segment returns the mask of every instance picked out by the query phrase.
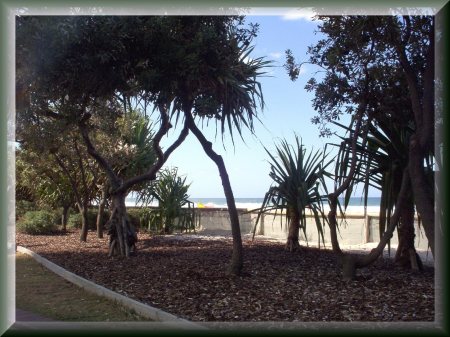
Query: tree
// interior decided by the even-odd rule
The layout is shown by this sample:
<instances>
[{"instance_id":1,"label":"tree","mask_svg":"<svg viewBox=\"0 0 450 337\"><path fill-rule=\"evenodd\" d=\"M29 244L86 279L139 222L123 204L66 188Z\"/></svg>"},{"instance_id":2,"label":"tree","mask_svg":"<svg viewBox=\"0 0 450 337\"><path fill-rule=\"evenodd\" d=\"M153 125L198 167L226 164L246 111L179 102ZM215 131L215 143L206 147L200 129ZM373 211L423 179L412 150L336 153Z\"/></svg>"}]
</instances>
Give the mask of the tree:
<instances>
[{"instance_id":1,"label":"tree","mask_svg":"<svg viewBox=\"0 0 450 337\"><path fill-rule=\"evenodd\" d=\"M314 152L306 153L306 149L296 135L296 147L289 145L285 139L276 147L277 159L269 150L265 149L271 160L271 170L269 174L273 181L272 185L266 193L255 224L255 230L262 214L271 211L284 211L289 228L286 249L292 252L300 247L299 242L299 230L302 229L306 238L306 214L308 209L313 215L319 235L319 247L321 237L324 244L323 230L321 220L326 220L323 209L323 202L327 200L327 196L320 193L319 188L321 185L326 191L325 178L332 176L326 170L333 160L325 162L327 155L318 150Z\"/></svg>"},{"instance_id":2,"label":"tree","mask_svg":"<svg viewBox=\"0 0 450 337\"><path fill-rule=\"evenodd\" d=\"M252 38L256 35L257 27L251 25L249 29L240 28L243 22L243 17L174 17L169 18L178 29L172 31L170 38L166 43L174 49L180 49L179 53L185 57L178 63L177 76L178 87L173 91L175 112L183 116L185 125L199 141L204 151L217 166L227 202L231 225L233 240L233 252L229 270L231 274L240 275L243 264L242 243L238 216L232 188L223 158L214 150L212 144L203 134L197 125L195 119L216 121L216 129L220 128L222 140L227 130L233 139L233 128L242 138L242 126L253 132L253 118L257 118L257 105L264 106L261 87L256 78L263 74L262 69L269 63L261 58L252 59L248 58L253 49L250 45Z\"/></svg>"},{"instance_id":3,"label":"tree","mask_svg":"<svg viewBox=\"0 0 450 337\"><path fill-rule=\"evenodd\" d=\"M167 111L170 100L161 99L157 102L158 90L142 92L144 77L146 80L156 68L149 58L164 41L158 33L157 19L149 17L22 17L17 20L17 99L18 111L25 115L44 115L68 125L77 127L89 153L104 171L109 182L112 202L112 213L110 219L110 253L128 256L136 238L127 221L125 205L125 197L132 186L155 178L157 172L171 153L187 135L187 129L183 129L178 140L163 153L159 145L160 140L171 127ZM124 180L114 171L112 164L97 147L90 134L94 127L96 117L111 115L116 116L123 114L115 103L115 97L142 97L148 101L154 100L156 109L160 112L160 127L154 136L152 145L157 157L156 161L141 174ZM40 46L44 44L54 51L50 54ZM158 79L148 81L147 85L156 83L165 84Z\"/></svg>"},{"instance_id":4,"label":"tree","mask_svg":"<svg viewBox=\"0 0 450 337\"><path fill-rule=\"evenodd\" d=\"M156 158L153 148L153 135L152 126L149 118L142 113L136 106L130 102L123 106L124 114L118 117L114 115L110 116L108 120L104 117L96 122L95 147L101 151L117 176L123 180L141 174L146 168L154 163ZM102 238L102 232L101 227L103 210L110 193L109 194L110 185L108 179L103 179L101 185L102 196L100 200L97 221L97 228L98 236ZM138 184L131 187L130 191L138 191L146 187L142 184Z\"/></svg>"},{"instance_id":5,"label":"tree","mask_svg":"<svg viewBox=\"0 0 450 337\"><path fill-rule=\"evenodd\" d=\"M159 222L161 230L165 233L170 233L184 221L184 213L182 207L189 203L189 196L187 193L190 185L186 183L186 177L183 178L178 175L178 168L167 168L160 171L156 180L150 183L148 187L138 192L138 202L142 202L146 206L156 199L158 203ZM174 224L176 219L178 219L178 224Z\"/></svg>"},{"instance_id":6,"label":"tree","mask_svg":"<svg viewBox=\"0 0 450 337\"><path fill-rule=\"evenodd\" d=\"M206 152L217 164L222 179L230 213L233 236L232 272L238 275L242 267L242 246L238 219L230 182L222 158L212 150L212 144L205 138L196 124L194 118L212 118L220 122L222 135L227 127L235 127L240 134L242 125L253 130L252 119L256 114L256 98L262 99L259 83L255 80L264 62L260 59L246 60L252 49L248 47L255 30L238 29L235 23L242 24L242 18L214 17L72 17L48 18L25 17L18 20L17 67L17 100L19 110L29 111L30 107L37 113L66 121L78 127L89 153L106 173L111 189L112 206L110 252L114 252L117 243L119 254L128 256L134 237L126 220L125 195L134 185L155 179L157 173L169 156L181 143L190 131L198 138ZM142 99L150 103L159 116L159 127L153 137L153 146L157 159L143 174L121 181L110 164L91 140L91 117L97 115L100 111L109 110L111 114L116 114L112 101L116 96ZM185 118L177 140L163 152L158 144L171 127L171 119ZM57 51L50 55L36 46L44 44ZM64 107L55 113L53 107L57 103Z\"/></svg>"},{"instance_id":7,"label":"tree","mask_svg":"<svg viewBox=\"0 0 450 337\"><path fill-rule=\"evenodd\" d=\"M60 170L56 168L54 162L41 155L37 154L25 149L17 150L16 157L16 185L19 189L27 191L26 200L34 201L39 207L48 207L53 208L62 207L62 212L61 223L63 231L66 230L69 208L74 206L75 197L69 182L65 174ZM20 196L16 194L16 200L24 200Z\"/></svg>"},{"instance_id":8,"label":"tree","mask_svg":"<svg viewBox=\"0 0 450 337\"><path fill-rule=\"evenodd\" d=\"M42 201L44 198L49 202L56 197L64 201L62 205L66 219L67 211L73 199L81 215L82 225L80 237L80 241L86 241L88 228L87 209L97 193L95 186L95 177L98 173L98 168L93 161L89 159L87 152L83 148L82 141L73 128L69 128L60 122L56 123L47 117L43 116L35 116L38 118L24 118L25 116L19 115L18 119L16 136L24 155L35 174L35 180L42 184L34 186L41 189L39 193ZM66 130L66 134L62 137L62 129ZM43 192L48 194L44 197Z\"/></svg>"},{"instance_id":9,"label":"tree","mask_svg":"<svg viewBox=\"0 0 450 337\"><path fill-rule=\"evenodd\" d=\"M367 146L367 125L373 120L375 126L383 125L391 127L390 131L383 127L383 131L389 137L399 129L411 128L413 131L409 138L407 164L407 175L403 171L402 180L411 178L412 182L404 182L397 195L396 211L399 206L406 207L405 196L400 195L400 190L407 194L409 188L413 188L414 202L421 217L425 215L423 225L433 253L434 251L434 228L433 185L432 172L422 163L429 158L433 158L433 124L432 89L434 84L430 73L434 67L433 53L434 45L433 28L435 19L426 16L408 17L383 17L365 16L347 17L322 17L323 22L318 29L327 36L309 49L310 61L326 70L326 74L321 83L312 78L306 88L315 92L314 106L318 113L312 122L321 125L322 135L330 135L327 123L338 118L345 112L353 114L352 151L351 161L353 168L341 186L335 191L339 194L347 189L356 169L356 146L358 137L361 137L363 147ZM298 67L295 63L292 54L288 52L287 68L294 79L298 72ZM391 222L400 219L399 215L391 218ZM395 121L389 126L385 120ZM418 146L417 137L422 139Z\"/></svg>"},{"instance_id":10,"label":"tree","mask_svg":"<svg viewBox=\"0 0 450 337\"><path fill-rule=\"evenodd\" d=\"M379 123L377 127L371 123L367 124L367 143L365 147L359 139L356 145L356 155L358 159L358 167L346 192L345 207L347 206L348 199L356 185L360 183L364 183L364 205L367 206L368 186L381 190L379 233L381 240L391 219L400 188L400 184L403 178L403 173L407 167L407 158L409 138L413 130L407 127L401 128L395 127L392 120L386 120L385 123ZM414 242L414 215L415 211L412 190L407 186L404 205L400 214L397 229L399 244L395 259L400 265L409 266L413 269L418 270L422 264L420 258L416 253ZM345 158L351 156L351 138L343 138L338 157ZM339 177L347 177L348 163L343 159L336 168L340 172ZM350 129L335 122L349 132Z\"/></svg>"}]
</instances>

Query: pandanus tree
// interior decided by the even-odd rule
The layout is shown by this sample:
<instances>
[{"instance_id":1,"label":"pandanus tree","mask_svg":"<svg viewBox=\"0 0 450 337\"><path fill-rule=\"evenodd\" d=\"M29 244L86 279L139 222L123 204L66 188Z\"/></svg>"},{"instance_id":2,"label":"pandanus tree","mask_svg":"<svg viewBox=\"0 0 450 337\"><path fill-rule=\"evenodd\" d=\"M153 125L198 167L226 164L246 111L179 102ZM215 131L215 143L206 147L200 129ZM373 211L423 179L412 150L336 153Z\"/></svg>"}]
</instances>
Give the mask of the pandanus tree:
<instances>
[{"instance_id":1,"label":"pandanus tree","mask_svg":"<svg viewBox=\"0 0 450 337\"><path fill-rule=\"evenodd\" d=\"M174 102L173 117L184 120L184 124L198 140L207 156L215 163L218 169L227 203L233 238L233 251L229 271L233 274L240 274L243 265L242 244L239 220L231 184L223 158L213 148L212 142L206 138L197 123L205 121L213 121L223 138L228 132L233 141L233 132L242 137L243 128L247 128L253 133L253 121L257 116L257 109L264 106L261 87L257 77L263 75L263 68L269 64L262 58L250 58L253 48L250 44L252 39L256 35L257 27L252 25L249 29L242 28L243 17L170 17L169 22L174 28L165 43L167 48L179 49L183 59L177 62L172 62L171 76L177 78L178 87L173 88Z\"/></svg>"},{"instance_id":2,"label":"pandanus tree","mask_svg":"<svg viewBox=\"0 0 450 337\"><path fill-rule=\"evenodd\" d=\"M110 221L113 229L111 247L118 242L119 254L128 256L130 246L128 242L132 235L126 221L125 196L134 185L153 180L169 156L181 143L191 131L200 141L205 151L218 166L227 199L233 235L232 273L239 274L242 268L242 245L236 208L229 179L221 156L216 153L197 125L195 119L211 119L219 122L222 134L235 128L240 135L243 125L253 130L253 118L256 114L257 100L262 104L261 90L257 77L265 63L262 59L250 59L250 42L256 30L241 28L242 18L221 16L205 17L186 17L22 17L17 20L17 97L18 109L25 113L44 114L52 118L63 120L78 127L88 151L108 177L113 212ZM157 128L153 138L153 148L157 159L143 174L122 180L115 173L111 165L97 149L91 138L91 118L101 111L118 114L112 103L113 97L144 97L158 115ZM160 142L171 127L171 119L185 119L178 137L163 153ZM65 102L65 113L52 111L54 102ZM49 48L38 48L44 44Z\"/></svg>"},{"instance_id":3,"label":"pandanus tree","mask_svg":"<svg viewBox=\"0 0 450 337\"><path fill-rule=\"evenodd\" d=\"M307 213L311 213L319 234L319 247L321 238L325 243L322 223L327 221L324 211L324 203L327 199L325 179L332 175L326 170L333 160L326 161L328 155L320 150L307 152L305 147L295 135L295 144L291 145L286 140L282 140L280 144L276 146L275 155L265 148L270 158L270 177L273 181L272 185L266 193L255 224L255 230L261 217L265 213L275 211L275 216L279 210L286 218L288 229L288 236L285 250L294 251L299 248L299 231L302 230L306 238Z\"/></svg>"},{"instance_id":4,"label":"pandanus tree","mask_svg":"<svg viewBox=\"0 0 450 337\"><path fill-rule=\"evenodd\" d=\"M348 188L358 166L357 143L359 138L363 147L368 147L367 125L373 122L378 127L387 120L394 120L396 126L402 128L409 127L412 132L408 137L406 165L401 176L394 210L388 228L396 226L403 208L408 204L408 197L413 195L416 208L422 219L422 223L433 254L434 254L434 199L432 174L425 162L434 155L434 104L433 100L434 84L433 78L434 64L434 18L430 16L355 16L323 17L319 30L325 34L325 38L309 49L310 62L319 66L327 72L320 83L314 78L309 81L306 89L315 91L314 106L318 113L312 122L321 125L323 135L331 134L326 126L330 121L339 119L342 114L349 113L353 118L351 137L351 150L349 160L351 167L343 182L331 197L336 198ZM298 77L298 66L291 57L286 64L293 78ZM365 262L373 261L380 251L376 249ZM380 242L380 247L390 241L387 233ZM340 254L337 242L333 242L333 249ZM352 261L352 265L365 265L361 262ZM391 137L384 128L385 135Z\"/></svg>"},{"instance_id":5,"label":"pandanus tree","mask_svg":"<svg viewBox=\"0 0 450 337\"><path fill-rule=\"evenodd\" d=\"M150 119L140 110L135 108L135 104L130 104L118 107L124 111L123 115L116 119L106 121L105 115L100 122L95 123L96 127L95 142L97 148L111 165L113 171L122 180L135 176L143 172L156 161L156 156L153 150L153 133ZM102 238L102 227L101 229L103 211L106 203L109 198L110 185L108 179L100 179L101 196L99 206L97 221L97 228L98 236ZM131 187L129 191L138 191L145 187L145 182Z\"/></svg>"},{"instance_id":6,"label":"pandanus tree","mask_svg":"<svg viewBox=\"0 0 450 337\"><path fill-rule=\"evenodd\" d=\"M189 199L188 190L190 185L186 183L186 177L182 177L178 175L178 168L165 168L159 172L156 180L151 182L147 187L142 189L137 193L138 197L138 202L142 202L143 205L147 206L156 199L158 206L158 216L153 219L157 226L165 233L170 233L178 226L175 222L178 218L178 223L183 222L183 206L189 205Z\"/></svg>"},{"instance_id":7,"label":"pandanus tree","mask_svg":"<svg viewBox=\"0 0 450 337\"><path fill-rule=\"evenodd\" d=\"M109 184L112 210L110 220L110 254L128 256L136 238L127 220L125 204L125 196L134 186L155 178L157 172L169 156L187 135L187 129L183 128L178 139L163 152L159 144L162 138L171 127L168 114L169 101L162 98L158 100L158 92L155 88L144 90L141 77L149 76L158 70L150 59L164 40L157 32L159 27L155 19L150 17L36 17L28 16L18 18L16 29L17 42L16 47L17 73L16 82L17 110L19 115L28 116L44 116L70 128L77 128L89 154L104 172ZM158 128L154 135L152 145L157 160L136 176L123 178L114 169L115 162L109 159L95 140L96 122L101 122L104 118L115 119L123 115L124 111L117 106L117 97L130 97L129 101L143 99L154 103L155 112L159 113ZM49 48L40 48L44 44Z\"/></svg>"},{"instance_id":8,"label":"pandanus tree","mask_svg":"<svg viewBox=\"0 0 450 337\"><path fill-rule=\"evenodd\" d=\"M358 184L363 184L364 205L367 206L367 200L369 187L377 189L381 192L379 222L379 236L381 241L384 235L392 235L394 229L397 229L399 243L395 259L400 264L416 270L421 268L422 263L415 250L415 239L414 218L415 214L414 199L411 186L407 186L403 205L396 224L389 226L394 212L404 174L408 160L408 148L409 138L413 131L407 126L399 127L390 119L376 125L372 122L367 125L367 143L364 147L360 138L356 146L356 154L358 158L358 165L354 177L345 194L344 203L345 208L348 203L348 198ZM338 158L348 158L351 154L351 139L342 137ZM341 179L348 175L349 166L348 161L340 160L335 168L340 172L337 176ZM350 132L348 127L335 122L335 124ZM432 170L429 161L430 171Z\"/></svg>"}]
</instances>

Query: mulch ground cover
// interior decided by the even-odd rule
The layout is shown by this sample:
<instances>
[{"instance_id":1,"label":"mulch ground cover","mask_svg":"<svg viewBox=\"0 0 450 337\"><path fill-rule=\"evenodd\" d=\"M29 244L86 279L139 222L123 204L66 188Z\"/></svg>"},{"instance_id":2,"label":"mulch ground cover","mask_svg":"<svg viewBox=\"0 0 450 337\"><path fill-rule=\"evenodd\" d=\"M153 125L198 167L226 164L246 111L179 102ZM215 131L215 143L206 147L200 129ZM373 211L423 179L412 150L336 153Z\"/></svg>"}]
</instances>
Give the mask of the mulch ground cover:
<instances>
[{"instance_id":1,"label":"mulch ground cover","mask_svg":"<svg viewBox=\"0 0 450 337\"><path fill-rule=\"evenodd\" d=\"M227 268L231 257L232 243L231 238L211 239L183 239L183 235L164 237L140 233L136 256L127 259L107 256L108 237L99 240L94 232L89 233L87 242L79 242L79 232L69 232L63 235L37 236L17 234L16 243L26 247L68 270L94 282L131 298L193 321L289 321L293 322L330 321L434 321L434 267L425 266L423 271L415 273L397 266L389 259L379 259L369 267L359 270L356 279L352 281L343 281L335 257L331 251L302 247L301 251L293 253L286 252L282 243L258 240L254 241L244 239L244 274L238 277L227 275Z\"/></svg>"}]
</instances>

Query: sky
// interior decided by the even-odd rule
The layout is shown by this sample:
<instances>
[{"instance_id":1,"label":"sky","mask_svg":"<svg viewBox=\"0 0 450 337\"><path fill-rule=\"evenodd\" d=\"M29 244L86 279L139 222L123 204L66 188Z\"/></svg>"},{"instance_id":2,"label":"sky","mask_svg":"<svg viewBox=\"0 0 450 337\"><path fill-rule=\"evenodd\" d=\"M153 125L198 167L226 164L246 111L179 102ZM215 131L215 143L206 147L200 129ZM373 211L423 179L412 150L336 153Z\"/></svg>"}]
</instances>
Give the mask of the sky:
<instances>
[{"instance_id":1,"label":"sky","mask_svg":"<svg viewBox=\"0 0 450 337\"><path fill-rule=\"evenodd\" d=\"M313 76L320 76L312 65L304 65L297 81L292 82L283 66L285 62L285 50L291 49L298 62L307 61L307 47L313 45L321 38L317 30L317 21L313 21L309 15L265 15L263 16L247 16L246 22L259 23L259 32L253 43L255 47L251 57L264 57L273 62L272 67L267 69L267 75L260 78L265 104L264 110L257 111L261 122L255 121L255 137L247 129L243 133L244 142L236 135L234 148L229 135L222 144L221 136L215 137L215 125L211 124L203 129L204 133L213 144L213 149L223 157L226 164L235 198L262 198L271 185L271 180L269 176L270 168L268 156L263 147L273 150L277 142L282 138L293 144L295 139L294 132L301 138L307 150L322 148L330 139L320 138L318 127L310 122L315 113L312 104L314 94L304 89L306 82ZM188 193L192 198L218 198L225 197L217 167L206 155L195 137L191 133L186 140L171 156L166 163L166 167L178 167L179 174L187 176L186 182L191 183ZM172 136L165 140L167 145L172 140ZM173 136L179 130L172 130Z\"/></svg>"}]
</instances>

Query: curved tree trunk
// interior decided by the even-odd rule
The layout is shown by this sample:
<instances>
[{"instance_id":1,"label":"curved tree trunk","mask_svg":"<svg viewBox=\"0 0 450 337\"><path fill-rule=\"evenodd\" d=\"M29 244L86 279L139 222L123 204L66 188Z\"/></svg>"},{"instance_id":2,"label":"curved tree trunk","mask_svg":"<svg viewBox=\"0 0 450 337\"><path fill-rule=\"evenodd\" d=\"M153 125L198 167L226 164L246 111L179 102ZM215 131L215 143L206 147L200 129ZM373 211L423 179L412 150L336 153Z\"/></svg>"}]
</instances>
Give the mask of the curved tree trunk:
<instances>
[{"instance_id":1,"label":"curved tree trunk","mask_svg":"<svg viewBox=\"0 0 450 337\"><path fill-rule=\"evenodd\" d=\"M400 216L404 207L411 187L410 184L411 183L407 168L403 172L401 187L398 195L394 213L390 219L389 225L376 248L372 249L368 255L357 258L351 255L344 254L342 259L343 277L344 280L351 280L355 278L357 269L365 267L373 263L382 253L386 245L392 237L400 218Z\"/></svg>"},{"instance_id":2,"label":"curved tree trunk","mask_svg":"<svg viewBox=\"0 0 450 337\"><path fill-rule=\"evenodd\" d=\"M103 215L108 195L107 190L108 192L108 184L105 183L102 190L102 194L100 202L98 208L98 212L96 221L97 237L99 238L103 238L103 225L102 227L103 219Z\"/></svg>"},{"instance_id":3,"label":"curved tree trunk","mask_svg":"<svg viewBox=\"0 0 450 337\"><path fill-rule=\"evenodd\" d=\"M289 229L288 236L286 244L285 249L291 252L293 252L299 249L300 249L299 238L300 221L300 217L298 213L294 211L291 211L291 218L289 224Z\"/></svg>"},{"instance_id":4,"label":"curved tree trunk","mask_svg":"<svg viewBox=\"0 0 450 337\"><path fill-rule=\"evenodd\" d=\"M227 202L228 210L230 218L233 241L233 246L232 259L229 268L229 272L234 275L241 275L243 264L243 252L241 234L238 214L232 189L228 174L222 157L215 152L212 148L212 143L208 141L197 127L190 113L185 113L186 118L186 122L189 128L199 141L208 157L212 159L218 168L224 191Z\"/></svg>"},{"instance_id":5,"label":"curved tree trunk","mask_svg":"<svg viewBox=\"0 0 450 337\"><path fill-rule=\"evenodd\" d=\"M334 253L338 256L338 258L342 256L343 253L340 247L337 235L337 217L336 219L337 211L337 198L336 194L333 194L329 196L330 206L330 210L328 214L328 220L330 231L330 237L332 245L332 249Z\"/></svg>"},{"instance_id":6,"label":"curved tree trunk","mask_svg":"<svg viewBox=\"0 0 450 337\"><path fill-rule=\"evenodd\" d=\"M145 173L135 176L124 181L116 174L110 164L95 148L89 137L89 131L86 122L90 117L90 114L86 114L78 123L79 130L85 143L88 152L96 161L105 172L112 190L111 197L111 214L108 223L108 234L110 235L109 252L109 256L115 255L128 256L134 252L137 239L136 231L132 227L126 213L125 198L128 190L133 186L142 182L156 180L156 173L164 164L171 154L185 139L189 132L186 122L176 141L163 153L159 144L162 138L169 130L171 126L167 112L165 107L161 106L161 124L159 129L153 137L153 147L156 153L158 160Z\"/></svg>"},{"instance_id":7,"label":"curved tree trunk","mask_svg":"<svg viewBox=\"0 0 450 337\"><path fill-rule=\"evenodd\" d=\"M360 106L358 112L355 116L355 126L351 141L351 156L350 168L347 176L340 186L335 186L334 192L328 195L330 210L328 214L328 219L330 230L330 235L333 252L337 254L338 261L341 261L343 253L339 245L337 234L337 207L339 195L348 189L355 173L357 160L356 150L357 140L360 135L364 113L367 105L365 98L364 101ZM363 134L363 146L366 142L367 138L367 128ZM367 90L368 84L368 76L366 75L365 85Z\"/></svg>"},{"instance_id":8,"label":"curved tree trunk","mask_svg":"<svg viewBox=\"0 0 450 337\"><path fill-rule=\"evenodd\" d=\"M422 269L422 262L420 258L416 252L414 242L415 237L414 228L414 202L410 193L409 196L405 201L405 205L401 211L401 218L397 229L398 237L398 242L399 242L395 258L396 263L404 267L408 267L416 271Z\"/></svg>"}]
</instances>

